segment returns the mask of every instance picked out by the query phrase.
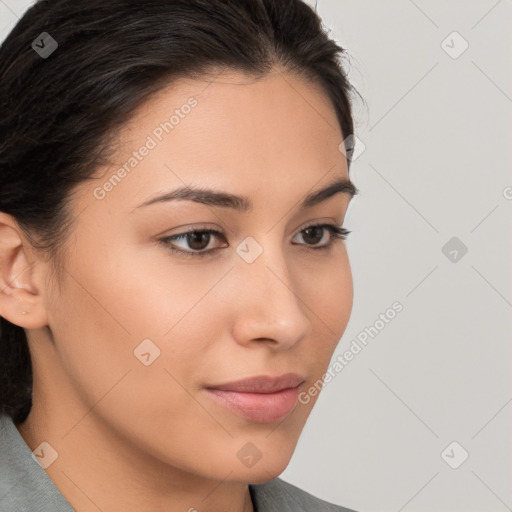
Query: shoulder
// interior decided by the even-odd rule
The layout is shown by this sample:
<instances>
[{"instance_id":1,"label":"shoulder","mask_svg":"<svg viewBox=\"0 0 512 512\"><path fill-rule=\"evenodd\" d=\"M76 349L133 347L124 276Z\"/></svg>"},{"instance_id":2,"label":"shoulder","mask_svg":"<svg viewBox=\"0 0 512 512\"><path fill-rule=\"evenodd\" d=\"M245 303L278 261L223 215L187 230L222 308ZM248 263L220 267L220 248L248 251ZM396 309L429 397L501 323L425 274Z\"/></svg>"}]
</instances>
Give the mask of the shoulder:
<instances>
[{"instance_id":1,"label":"shoulder","mask_svg":"<svg viewBox=\"0 0 512 512\"><path fill-rule=\"evenodd\" d=\"M42 512L75 512L71 506L60 492L42 467L32 456L32 452L17 429L10 416L0 413L0 512L31 512L35 511Z\"/></svg>"},{"instance_id":2,"label":"shoulder","mask_svg":"<svg viewBox=\"0 0 512 512\"><path fill-rule=\"evenodd\" d=\"M336 505L320 499L293 485L279 478L275 478L270 481L258 484L250 484L249 487L255 508L255 512L356 512L351 509Z\"/></svg>"}]
</instances>

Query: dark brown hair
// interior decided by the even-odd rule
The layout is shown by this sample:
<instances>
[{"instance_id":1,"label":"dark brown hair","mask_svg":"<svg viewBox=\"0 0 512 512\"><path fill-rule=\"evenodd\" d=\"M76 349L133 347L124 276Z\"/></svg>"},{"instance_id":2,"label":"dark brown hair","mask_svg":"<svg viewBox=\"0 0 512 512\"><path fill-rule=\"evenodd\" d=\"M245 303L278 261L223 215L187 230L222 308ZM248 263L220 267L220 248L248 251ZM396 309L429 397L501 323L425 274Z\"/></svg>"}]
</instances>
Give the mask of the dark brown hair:
<instances>
[{"instance_id":1,"label":"dark brown hair","mask_svg":"<svg viewBox=\"0 0 512 512\"><path fill-rule=\"evenodd\" d=\"M0 210L13 216L38 251L48 256L57 270L73 220L68 209L73 187L91 178L98 167L108 162L118 129L128 122L134 111L154 94L181 77L200 78L225 68L261 77L275 68L295 73L321 88L332 102L344 137L354 134L350 95L358 93L350 84L342 66L345 50L330 38L317 13L301 0L69 0L41 0L31 7L14 27L0 47ZM9 414L16 423L26 419L32 404L32 371L25 330L0 317L0 413ZM45 55L36 49L52 49L45 32L59 45L52 54Z\"/></svg>"}]
</instances>

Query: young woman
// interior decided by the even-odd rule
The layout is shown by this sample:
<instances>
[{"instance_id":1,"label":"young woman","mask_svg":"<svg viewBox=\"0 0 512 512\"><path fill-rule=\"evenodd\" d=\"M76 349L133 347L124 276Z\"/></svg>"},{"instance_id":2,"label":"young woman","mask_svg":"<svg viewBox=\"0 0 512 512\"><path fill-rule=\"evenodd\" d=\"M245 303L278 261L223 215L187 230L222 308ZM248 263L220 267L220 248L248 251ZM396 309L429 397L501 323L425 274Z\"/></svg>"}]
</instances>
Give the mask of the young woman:
<instances>
[{"instance_id":1,"label":"young woman","mask_svg":"<svg viewBox=\"0 0 512 512\"><path fill-rule=\"evenodd\" d=\"M280 512L349 510L326 502L278 478L288 464L351 313L353 289L343 222L351 198L357 191L349 178L352 89L340 64L344 50L329 38L314 10L300 0L87 0L43 0L30 7L0 48L0 509L4 512L24 510L53 511Z\"/></svg>"}]
</instances>

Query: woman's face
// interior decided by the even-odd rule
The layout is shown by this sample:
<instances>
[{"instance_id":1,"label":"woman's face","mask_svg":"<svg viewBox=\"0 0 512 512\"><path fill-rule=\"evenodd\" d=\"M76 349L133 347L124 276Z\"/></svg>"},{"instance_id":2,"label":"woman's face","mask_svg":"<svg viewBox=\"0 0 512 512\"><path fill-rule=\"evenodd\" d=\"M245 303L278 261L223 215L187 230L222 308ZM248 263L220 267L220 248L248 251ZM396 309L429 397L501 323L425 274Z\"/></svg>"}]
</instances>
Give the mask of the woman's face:
<instances>
[{"instance_id":1,"label":"woman's face","mask_svg":"<svg viewBox=\"0 0 512 512\"><path fill-rule=\"evenodd\" d=\"M325 228L306 230L312 224L342 225L351 195L343 189L303 206L304 199L338 180L348 180L347 162L339 147L343 139L333 108L321 91L291 75L272 74L258 80L226 71L212 82L181 80L145 104L119 134L122 145L111 167L103 167L95 180L81 184L74 193L72 206L76 219L69 241L61 291L49 289L44 301L53 342L41 341L42 330L29 332L34 361L34 409L60 425L64 445L98 432L120 443L123 458L156 462L198 475L241 482L265 481L281 473L287 465L317 396L298 402L295 397L321 379L350 318L353 290L346 244ZM303 382L297 390L264 397L226 392L227 399L240 400L240 409L229 407L209 387L257 376L275 377L290 373L298 374ZM193 200L192 190L200 189L244 197L249 207L241 208L242 200ZM181 197L155 201L151 200L182 188ZM191 229L200 233L176 237Z\"/></svg>"}]
</instances>

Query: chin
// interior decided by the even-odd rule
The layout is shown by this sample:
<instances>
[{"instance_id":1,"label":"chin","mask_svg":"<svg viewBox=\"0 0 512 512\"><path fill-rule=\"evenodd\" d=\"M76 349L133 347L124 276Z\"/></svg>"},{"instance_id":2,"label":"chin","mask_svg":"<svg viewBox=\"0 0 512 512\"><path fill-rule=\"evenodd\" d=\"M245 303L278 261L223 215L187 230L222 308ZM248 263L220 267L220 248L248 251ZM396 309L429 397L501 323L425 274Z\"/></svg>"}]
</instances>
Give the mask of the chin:
<instances>
[{"instance_id":1,"label":"chin","mask_svg":"<svg viewBox=\"0 0 512 512\"><path fill-rule=\"evenodd\" d=\"M239 471L235 474L233 473L229 479L229 481L247 484L253 484L264 483L277 477L283 473L290 461L286 460L281 465L265 465L262 461L255 467Z\"/></svg>"},{"instance_id":2,"label":"chin","mask_svg":"<svg viewBox=\"0 0 512 512\"><path fill-rule=\"evenodd\" d=\"M289 464L293 453L294 446L291 446L285 450L277 448L261 454L261 458L255 462L248 462L246 468L243 461L234 468L232 466L233 471L230 476L229 480L242 483L261 483L266 482L275 478L282 474ZM225 467L223 474L225 476Z\"/></svg>"}]
</instances>

